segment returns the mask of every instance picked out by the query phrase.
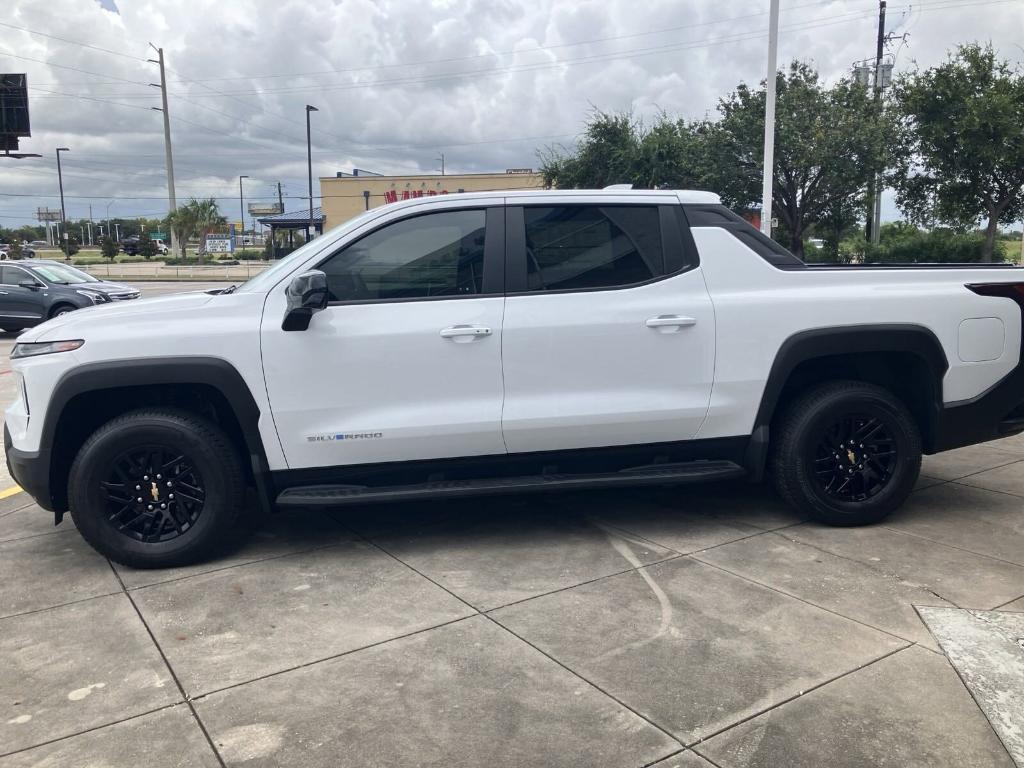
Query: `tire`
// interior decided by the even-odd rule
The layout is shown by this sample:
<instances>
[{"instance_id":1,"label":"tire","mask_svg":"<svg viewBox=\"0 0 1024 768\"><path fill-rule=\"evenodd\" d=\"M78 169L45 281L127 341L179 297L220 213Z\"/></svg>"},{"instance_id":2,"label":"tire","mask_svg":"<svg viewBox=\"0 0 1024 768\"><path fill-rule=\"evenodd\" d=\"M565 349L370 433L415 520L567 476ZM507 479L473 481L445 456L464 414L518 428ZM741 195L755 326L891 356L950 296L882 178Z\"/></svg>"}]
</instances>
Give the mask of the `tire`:
<instances>
[{"instance_id":1,"label":"tire","mask_svg":"<svg viewBox=\"0 0 1024 768\"><path fill-rule=\"evenodd\" d=\"M838 381L824 384L798 397L788 405L778 423L777 434L771 445L771 464L777 489L784 500L797 510L819 521L836 526L866 525L883 519L902 504L913 489L919 473L921 461L921 437L915 421L903 403L890 392L878 386L854 381Z\"/></svg>"},{"instance_id":2,"label":"tire","mask_svg":"<svg viewBox=\"0 0 1024 768\"><path fill-rule=\"evenodd\" d=\"M136 410L107 422L89 437L74 460L69 477L69 503L72 516L84 539L103 555L119 563L138 568L170 567L199 561L209 556L223 541L239 515L244 502L245 486L241 462L236 448L218 426L188 412L162 408Z\"/></svg>"},{"instance_id":3,"label":"tire","mask_svg":"<svg viewBox=\"0 0 1024 768\"><path fill-rule=\"evenodd\" d=\"M75 310L77 307L67 303L63 304L56 304L51 310L49 314L50 319L66 314Z\"/></svg>"}]
</instances>

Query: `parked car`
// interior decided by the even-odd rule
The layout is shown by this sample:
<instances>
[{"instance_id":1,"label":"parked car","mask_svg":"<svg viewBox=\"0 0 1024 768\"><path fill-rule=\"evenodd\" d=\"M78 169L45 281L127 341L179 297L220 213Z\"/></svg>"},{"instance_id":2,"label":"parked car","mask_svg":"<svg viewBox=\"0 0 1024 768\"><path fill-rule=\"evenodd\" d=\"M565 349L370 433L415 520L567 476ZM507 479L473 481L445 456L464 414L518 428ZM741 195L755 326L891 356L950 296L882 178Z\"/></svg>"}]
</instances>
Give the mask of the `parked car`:
<instances>
[{"instance_id":1,"label":"parked car","mask_svg":"<svg viewBox=\"0 0 1024 768\"><path fill-rule=\"evenodd\" d=\"M24 259L34 259L37 253L29 246L25 244L22 244L19 258ZM0 244L0 261L12 259L10 244Z\"/></svg>"},{"instance_id":2,"label":"parked car","mask_svg":"<svg viewBox=\"0 0 1024 768\"><path fill-rule=\"evenodd\" d=\"M140 254L140 245L141 241L139 237L126 237L121 244L121 248L126 255L134 256ZM168 246L160 239L155 239L152 241L157 247L157 252L163 255L167 255L169 251Z\"/></svg>"},{"instance_id":3,"label":"parked car","mask_svg":"<svg viewBox=\"0 0 1024 768\"><path fill-rule=\"evenodd\" d=\"M45 249L51 247L47 241L43 240L30 241L29 245L34 249Z\"/></svg>"},{"instance_id":4,"label":"parked car","mask_svg":"<svg viewBox=\"0 0 1024 768\"><path fill-rule=\"evenodd\" d=\"M999 265L809 266L728 210L709 192L601 190L524 190L414 199L369 210L303 247L236 289L176 295L60 317L23 334L10 356L20 395L6 411L5 445L12 476L59 522L69 508L79 531L101 553L121 563L144 567L176 565L206 556L227 536L252 486L263 509L291 509L478 494L763 478L768 466L779 492L799 513L836 526L877 522L904 502L918 478L921 456L1024 431L1024 365L1021 358L1024 270Z\"/></svg>"},{"instance_id":5,"label":"parked car","mask_svg":"<svg viewBox=\"0 0 1024 768\"><path fill-rule=\"evenodd\" d=\"M129 286L102 281L85 272L57 261L41 260L23 260L16 263L6 262L0 265L0 327L5 331L15 331L30 327L80 308L117 301L139 298L141 292Z\"/></svg>"}]
</instances>

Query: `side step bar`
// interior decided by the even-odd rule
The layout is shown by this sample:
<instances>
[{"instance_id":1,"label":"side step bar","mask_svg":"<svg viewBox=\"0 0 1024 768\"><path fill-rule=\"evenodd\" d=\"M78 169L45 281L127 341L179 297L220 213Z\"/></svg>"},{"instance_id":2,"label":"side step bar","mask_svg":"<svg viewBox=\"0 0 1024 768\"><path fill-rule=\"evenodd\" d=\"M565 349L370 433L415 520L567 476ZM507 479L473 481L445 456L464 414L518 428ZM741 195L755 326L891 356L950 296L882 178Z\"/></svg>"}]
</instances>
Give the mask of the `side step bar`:
<instances>
[{"instance_id":1,"label":"side step bar","mask_svg":"<svg viewBox=\"0 0 1024 768\"><path fill-rule=\"evenodd\" d=\"M640 466L609 473L593 474L548 474L524 476L440 481L401 486L321 485L300 486L286 489L277 496L276 504L283 507L315 507L456 497L479 495L646 485L691 483L737 478L747 474L743 468L733 462L714 460Z\"/></svg>"}]
</instances>

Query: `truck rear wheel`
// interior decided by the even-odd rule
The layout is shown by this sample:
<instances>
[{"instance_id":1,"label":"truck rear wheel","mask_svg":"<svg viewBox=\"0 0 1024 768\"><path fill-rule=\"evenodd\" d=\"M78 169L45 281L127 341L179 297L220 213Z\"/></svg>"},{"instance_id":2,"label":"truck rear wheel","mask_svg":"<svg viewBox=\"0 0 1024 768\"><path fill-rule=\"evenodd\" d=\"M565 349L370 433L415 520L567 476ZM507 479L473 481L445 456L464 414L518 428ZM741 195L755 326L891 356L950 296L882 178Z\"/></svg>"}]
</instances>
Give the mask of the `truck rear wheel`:
<instances>
[{"instance_id":1,"label":"truck rear wheel","mask_svg":"<svg viewBox=\"0 0 1024 768\"><path fill-rule=\"evenodd\" d=\"M74 522L85 539L102 554L119 563L140 568L170 567L201 560L222 542L240 512L246 490L237 450L219 427L188 412L169 409L146 409L130 412L103 425L82 446L72 466L69 479L69 505Z\"/></svg>"},{"instance_id":2,"label":"truck rear wheel","mask_svg":"<svg viewBox=\"0 0 1024 768\"><path fill-rule=\"evenodd\" d=\"M890 392L875 385L853 381L837 381L822 385L796 398L783 414L772 442L772 467L777 488L784 499L795 508L822 522L842 526L864 525L881 520L901 505L913 489L921 465L921 439L916 423L904 404Z\"/></svg>"}]
</instances>

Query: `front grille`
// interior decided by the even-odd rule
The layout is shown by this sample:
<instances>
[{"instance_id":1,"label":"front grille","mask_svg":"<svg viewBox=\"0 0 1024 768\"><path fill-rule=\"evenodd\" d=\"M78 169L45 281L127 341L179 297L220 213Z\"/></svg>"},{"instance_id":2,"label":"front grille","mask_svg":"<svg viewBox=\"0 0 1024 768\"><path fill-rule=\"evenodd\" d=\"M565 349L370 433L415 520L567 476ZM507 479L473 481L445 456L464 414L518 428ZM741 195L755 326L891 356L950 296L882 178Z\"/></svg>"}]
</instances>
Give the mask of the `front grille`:
<instances>
[{"instance_id":1,"label":"front grille","mask_svg":"<svg viewBox=\"0 0 1024 768\"><path fill-rule=\"evenodd\" d=\"M106 294L111 301L120 301L140 298L140 292L125 292L123 293L116 293Z\"/></svg>"}]
</instances>

